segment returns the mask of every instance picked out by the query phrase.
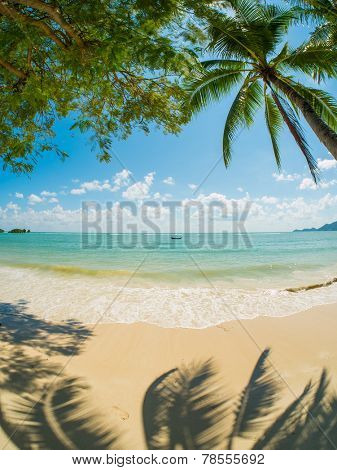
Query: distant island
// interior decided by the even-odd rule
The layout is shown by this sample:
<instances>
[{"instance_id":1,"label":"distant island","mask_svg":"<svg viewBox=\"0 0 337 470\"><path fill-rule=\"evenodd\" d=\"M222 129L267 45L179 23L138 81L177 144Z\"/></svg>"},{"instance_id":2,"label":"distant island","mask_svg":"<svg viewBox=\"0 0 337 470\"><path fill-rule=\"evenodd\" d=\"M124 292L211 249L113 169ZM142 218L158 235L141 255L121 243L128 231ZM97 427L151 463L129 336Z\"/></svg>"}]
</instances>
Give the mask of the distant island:
<instances>
[{"instance_id":1,"label":"distant island","mask_svg":"<svg viewBox=\"0 0 337 470\"><path fill-rule=\"evenodd\" d=\"M29 233L32 232L28 229L29 230L25 229L22 229L17 228L13 229L7 232L10 233ZM1 229L0 228L0 233L5 233L5 230Z\"/></svg>"},{"instance_id":2,"label":"distant island","mask_svg":"<svg viewBox=\"0 0 337 470\"><path fill-rule=\"evenodd\" d=\"M295 232L303 232L322 231L337 231L337 221L336 221L329 224L326 224L318 228L311 228L301 229L303 230L297 229L293 231Z\"/></svg>"}]
</instances>

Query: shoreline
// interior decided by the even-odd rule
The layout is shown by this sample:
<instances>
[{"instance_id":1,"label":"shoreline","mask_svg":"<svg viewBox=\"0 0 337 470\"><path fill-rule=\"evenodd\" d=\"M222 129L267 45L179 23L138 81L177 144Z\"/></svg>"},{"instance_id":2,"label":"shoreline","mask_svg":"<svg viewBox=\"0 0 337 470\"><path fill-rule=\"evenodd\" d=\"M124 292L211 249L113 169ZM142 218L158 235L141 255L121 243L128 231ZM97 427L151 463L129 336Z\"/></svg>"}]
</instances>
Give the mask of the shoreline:
<instances>
[{"instance_id":1,"label":"shoreline","mask_svg":"<svg viewBox=\"0 0 337 470\"><path fill-rule=\"evenodd\" d=\"M26 312L43 320L55 322L73 320L86 324L94 324L98 321L104 321L108 324L131 324L139 322L169 328L186 328L201 329L219 325L237 318L241 321L264 316L274 318L294 315L312 308L319 308L337 303L337 283L327 283L319 288L306 289L300 288L296 292L280 289L264 288L247 289L205 284L198 286L188 286L163 287L156 285L139 287L133 278L129 285L119 284L117 277L112 283L109 279L89 278L79 276L45 275L45 273L8 268L2 268L1 273L0 290L3 301L0 305L0 312L6 312L6 305L16 305L24 300ZM19 282L20 290L16 289Z\"/></svg>"}]
</instances>

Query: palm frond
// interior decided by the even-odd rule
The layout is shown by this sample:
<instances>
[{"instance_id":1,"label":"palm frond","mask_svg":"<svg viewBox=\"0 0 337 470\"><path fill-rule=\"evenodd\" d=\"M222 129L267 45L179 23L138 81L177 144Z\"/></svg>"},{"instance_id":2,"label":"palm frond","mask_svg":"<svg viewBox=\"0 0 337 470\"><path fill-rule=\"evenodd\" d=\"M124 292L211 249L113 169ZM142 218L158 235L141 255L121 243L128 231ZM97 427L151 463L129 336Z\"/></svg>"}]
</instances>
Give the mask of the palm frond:
<instances>
[{"instance_id":1,"label":"palm frond","mask_svg":"<svg viewBox=\"0 0 337 470\"><path fill-rule=\"evenodd\" d=\"M240 396L235 412L234 424L228 439L228 448L233 449L233 442L236 437L250 438L255 436L257 429L264 425L265 419L270 413L274 405L279 389L279 383L276 379L268 364L268 360L270 349L265 349L258 359L251 376L246 386Z\"/></svg>"},{"instance_id":2,"label":"palm frond","mask_svg":"<svg viewBox=\"0 0 337 470\"><path fill-rule=\"evenodd\" d=\"M335 77L337 74L337 51L332 49L325 43L318 43L314 44L306 43L296 49L290 52L287 56L282 59L282 63L287 65L294 69L302 72L311 76L319 74L323 78L324 76L331 77Z\"/></svg>"},{"instance_id":3,"label":"palm frond","mask_svg":"<svg viewBox=\"0 0 337 470\"><path fill-rule=\"evenodd\" d=\"M271 88L272 97L282 116L287 126L306 159L310 172L316 184L319 179L318 173L318 169L316 161L312 155L299 122L294 112L290 106L283 97L282 97Z\"/></svg>"},{"instance_id":4,"label":"palm frond","mask_svg":"<svg viewBox=\"0 0 337 470\"><path fill-rule=\"evenodd\" d=\"M326 24L322 24L322 25L317 26L315 30L311 33L308 43L308 44L313 45L325 43L327 46L331 44L331 39L335 31L335 28L337 31L337 26L333 29L331 25Z\"/></svg>"},{"instance_id":5,"label":"palm frond","mask_svg":"<svg viewBox=\"0 0 337 470\"><path fill-rule=\"evenodd\" d=\"M239 81L243 79L243 73L235 69L234 70L214 69L209 71L200 69L186 84L186 88L189 92L189 104L193 112L198 112L212 102L219 100L235 86Z\"/></svg>"},{"instance_id":6,"label":"palm frond","mask_svg":"<svg viewBox=\"0 0 337 470\"><path fill-rule=\"evenodd\" d=\"M212 59L208 60L205 60L201 62L201 66L206 70L214 69L212 68L216 67L219 69L230 70L230 71L239 70L243 72L247 70L247 65L249 65L250 64L246 61L242 61L235 59Z\"/></svg>"},{"instance_id":7,"label":"palm frond","mask_svg":"<svg viewBox=\"0 0 337 470\"><path fill-rule=\"evenodd\" d=\"M242 22L237 21L236 19L224 16L221 16L218 20L211 23L209 29L209 33L211 40L208 46L208 50L224 58L236 58L239 60L250 60L252 59L259 60L258 52L261 46L261 34L259 35L250 28L245 28Z\"/></svg>"},{"instance_id":8,"label":"palm frond","mask_svg":"<svg viewBox=\"0 0 337 470\"><path fill-rule=\"evenodd\" d=\"M265 28L262 34L263 38L264 46L264 50L266 54L275 51L275 49L290 27L297 19L297 10L294 8L285 7L269 4L263 6L263 14L266 19L267 23Z\"/></svg>"},{"instance_id":9,"label":"palm frond","mask_svg":"<svg viewBox=\"0 0 337 470\"><path fill-rule=\"evenodd\" d=\"M172 370L158 378L148 389L145 396L143 406L143 418L148 449L208 449L217 448L223 440L224 430L224 424L228 399L224 398L214 379L214 369L210 360L198 366Z\"/></svg>"},{"instance_id":10,"label":"palm frond","mask_svg":"<svg viewBox=\"0 0 337 470\"><path fill-rule=\"evenodd\" d=\"M263 11L260 4L254 0L228 0L229 5L235 13L235 18L240 21L244 23L250 23L254 22L261 21Z\"/></svg>"},{"instance_id":11,"label":"palm frond","mask_svg":"<svg viewBox=\"0 0 337 470\"><path fill-rule=\"evenodd\" d=\"M283 118L271 96L265 93L265 117L268 130L271 140L275 158L277 166L280 170L281 166L281 161L279 149L278 142L279 133L281 132L283 123Z\"/></svg>"},{"instance_id":12,"label":"palm frond","mask_svg":"<svg viewBox=\"0 0 337 470\"><path fill-rule=\"evenodd\" d=\"M10 438L19 449L51 449L55 450L84 449L108 449L113 447L117 442L116 434L103 424L101 418L90 410L87 402L84 398L83 391L87 389L79 379L66 378L59 381L47 390L41 399L34 397L17 399L9 410L0 414L1 426L7 428L9 433L14 427L19 426L19 432L11 433Z\"/></svg>"},{"instance_id":13,"label":"palm frond","mask_svg":"<svg viewBox=\"0 0 337 470\"><path fill-rule=\"evenodd\" d=\"M257 110L262 104L263 91L260 82L256 80L250 83L253 78L250 74L246 79L243 85L236 96L228 113L223 134L223 156L226 167L229 166L231 159L231 150L232 144L239 130L243 127L249 127L254 121L254 116Z\"/></svg>"},{"instance_id":14,"label":"palm frond","mask_svg":"<svg viewBox=\"0 0 337 470\"><path fill-rule=\"evenodd\" d=\"M312 25L320 25L324 22L324 18L318 9L314 8L304 1L298 0L288 0L292 4L297 5L298 18L298 22L304 24L311 26Z\"/></svg>"},{"instance_id":15,"label":"palm frond","mask_svg":"<svg viewBox=\"0 0 337 470\"><path fill-rule=\"evenodd\" d=\"M300 84L294 83L291 85L308 101L318 116L335 131L337 131L337 100L333 96L326 92L322 90L304 86Z\"/></svg>"},{"instance_id":16,"label":"palm frond","mask_svg":"<svg viewBox=\"0 0 337 470\"><path fill-rule=\"evenodd\" d=\"M281 61L289 55L289 46L287 41L283 46L281 50L271 61L271 65L274 66L278 65Z\"/></svg>"},{"instance_id":17,"label":"palm frond","mask_svg":"<svg viewBox=\"0 0 337 470\"><path fill-rule=\"evenodd\" d=\"M296 5L299 15L299 20L303 22L313 22L319 24L326 22L330 20L336 19L337 15L337 6L334 0L289 0L291 4Z\"/></svg>"}]
</instances>

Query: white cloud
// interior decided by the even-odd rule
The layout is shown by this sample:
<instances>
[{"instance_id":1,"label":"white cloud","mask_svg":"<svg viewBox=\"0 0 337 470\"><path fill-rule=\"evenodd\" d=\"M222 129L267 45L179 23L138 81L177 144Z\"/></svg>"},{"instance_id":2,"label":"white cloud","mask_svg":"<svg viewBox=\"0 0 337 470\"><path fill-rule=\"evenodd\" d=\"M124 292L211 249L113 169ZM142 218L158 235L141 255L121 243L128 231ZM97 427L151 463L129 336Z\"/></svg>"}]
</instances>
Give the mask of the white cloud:
<instances>
[{"instance_id":1,"label":"white cloud","mask_svg":"<svg viewBox=\"0 0 337 470\"><path fill-rule=\"evenodd\" d=\"M123 197L127 199L134 200L141 200L146 198L149 197L149 191L154 179L155 172L149 172L144 178L144 182L140 181L135 183L126 189L122 194Z\"/></svg>"},{"instance_id":2,"label":"white cloud","mask_svg":"<svg viewBox=\"0 0 337 470\"><path fill-rule=\"evenodd\" d=\"M238 186L237 191L242 192L245 190L241 187L239 187Z\"/></svg>"},{"instance_id":3,"label":"white cloud","mask_svg":"<svg viewBox=\"0 0 337 470\"><path fill-rule=\"evenodd\" d=\"M91 181L85 182L81 184L81 188L85 190L86 191L102 191L105 189L110 189L110 185L109 180L106 180L102 183L101 184L98 180L95 180Z\"/></svg>"},{"instance_id":4,"label":"white cloud","mask_svg":"<svg viewBox=\"0 0 337 470\"><path fill-rule=\"evenodd\" d=\"M81 183L79 188L73 188L70 192L70 194L75 195L81 195L85 193L91 191L100 191L98 192L106 191L115 192L119 190L124 186L126 186L129 182L131 173L128 169L124 169L120 172L118 172L112 177L111 182L107 179L103 181L95 180L85 182Z\"/></svg>"},{"instance_id":5,"label":"white cloud","mask_svg":"<svg viewBox=\"0 0 337 470\"><path fill-rule=\"evenodd\" d=\"M45 190L43 191L39 194L43 197L55 197L57 194L54 192L52 192L46 191Z\"/></svg>"},{"instance_id":6,"label":"white cloud","mask_svg":"<svg viewBox=\"0 0 337 470\"><path fill-rule=\"evenodd\" d=\"M335 179L328 181L322 181L317 184L311 179L313 178L303 178L298 188L301 190L305 190L310 189L310 190L325 189L329 188L337 184L337 179Z\"/></svg>"},{"instance_id":7,"label":"white cloud","mask_svg":"<svg viewBox=\"0 0 337 470\"><path fill-rule=\"evenodd\" d=\"M212 230L219 231L225 230L232 231L237 207L240 215L243 211L247 211L247 219L244 224L247 231L290 230L297 228L316 226L322 225L335 217L337 205L337 195L328 193L318 198L318 192L310 192L311 198L306 197L282 198L268 195L253 199L246 195L236 198L229 198L225 194L217 193L204 194L182 201L182 208L177 210L177 227L175 231L179 232L186 228L183 224L183 213L184 207L189 209L191 217L190 230L199 231L200 214L206 213L206 219L205 231L210 228L208 224L211 219L214 223ZM10 202L4 207L0 208L0 226L5 227L26 226L33 230L56 231L77 231L81 229L81 209L67 210L58 204L47 209L41 209L36 206L19 210L16 204ZM160 213L160 222L157 217L155 208L149 208L148 215L155 217L162 231L170 231L168 208L162 206L161 202L165 200L163 195L156 193L152 196L159 203ZM131 196L139 197L140 202L150 196L150 189L133 185L125 191L131 192ZM148 227L142 226L141 211L135 217L124 208L123 211L125 216L124 223L136 223L139 230L148 229ZM112 220L115 225L120 210L119 203L115 202L112 211L113 215ZM107 214L106 209L102 208L102 228L104 231ZM213 204L214 201L223 203L225 210ZM147 185L145 179L135 184ZM152 177L148 177L147 182L153 181Z\"/></svg>"},{"instance_id":8,"label":"white cloud","mask_svg":"<svg viewBox=\"0 0 337 470\"><path fill-rule=\"evenodd\" d=\"M328 170L336 167L337 165L337 161L334 159L331 158L327 159L318 159L317 164L318 168L321 170Z\"/></svg>"},{"instance_id":9,"label":"white cloud","mask_svg":"<svg viewBox=\"0 0 337 470\"><path fill-rule=\"evenodd\" d=\"M279 173L273 173L272 175L275 180L279 182L284 181L294 181L300 179L301 175L297 174L298 173L291 174L287 174L283 172Z\"/></svg>"},{"instance_id":10,"label":"white cloud","mask_svg":"<svg viewBox=\"0 0 337 470\"><path fill-rule=\"evenodd\" d=\"M196 188L199 187L195 184L191 183L192 184L188 184L188 187L192 190L198 189Z\"/></svg>"},{"instance_id":11,"label":"white cloud","mask_svg":"<svg viewBox=\"0 0 337 470\"><path fill-rule=\"evenodd\" d=\"M34 194L30 194L28 197L28 200L29 204L34 205L34 204L43 202L43 199L40 197Z\"/></svg>"},{"instance_id":12,"label":"white cloud","mask_svg":"<svg viewBox=\"0 0 337 470\"><path fill-rule=\"evenodd\" d=\"M301 190L304 190L309 189L314 190L318 189L318 187L315 182L314 182L312 178L303 178L298 188Z\"/></svg>"},{"instance_id":13,"label":"white cloud","mask_svg":"<svg viewBox=\"0 0 337 470\"><path fill-rule=\"evenodd\" d=\"M173 177L171 176L169 176L163 180L163 184L164 183L168 185L174 185L175 183L175 181Z\"/></svg>"},{"instance_id":14,"label":"white cloud","mask_svg":"<svg viewBox=\"0 0 337 470\"><path fill-rule=\"evenodd\" d=\"M70 194L75 195L81 195L85 193L87 191L83 188L75 188L70 191Z\"/></svg>"},{"instance_id":15,"label":"white cloud","mask_svg":"<svg viewBox=\"0 0 337 470\"><path fill-rule=\"evenodd\" d=\"M332 179L334 180L327 181L323 181L319 183L319 187L324 189L328 188L337 184L337 179Z\"/></svg>"},{"instance_id":16,"label":"white cloud","mask_svg":"<svg viewBox=\"0 0 337 470\"><path fill-rule=\"evenodd\" d=\"M151 172L149 173L144 177L145 183L149 186L151 186L153 182L155 174L155 172Z\"/></svg>"},{"instance_id":17,"label":"white cloud","mask_svg":"<svg viewBox=\"0 0 337 470\"><path fill-rule=\"evenodd\" d=\"M261 202L267 204L277 204L278 200L278 198L271 196L262 196L260 199Z\"/></svg>"},{"instance_id":18,"label":"white cloud","mask_svg":"<svg viewBox=\"0 0 337 470\"><path fill-rule=\"evenodd\" d=\"M81 184L79 188L75 188L70 191L70 194L77 195L83 194L90 191L98 191L100 192L104 190L108 190L111 189L111 186L108 179L101 182L97 180L91 180L93 181L88 181Z\"/></svg>"},{"instance_id":19,"label":"white cloud","mask_svg":"<svg viewBox=\"0 0 337 470\"><path fill-rule=\"evenodd\" d=\"M60 201L55 197L53 197L49 199L48 202L51 203L57 203Z\"/></svg>"},{"instance_id":20,"label":"white cloud","mask_svg":"<svg viewBox=\"0 0 337 470\"><path fill-rule=\"evenodd\" d=\"M17 211L20 210L20 207L16 204L12 202L9 202L6 207L11 210Z\"/></svg>"},{"instance_id":21,"label":"white cloud","mask_svg":"<svg viewBox=\"0 0 337 470\"><path fill-rule=\"evenodd\" d=\"M15 193L15 197L19 199L23 199L24 197L25 196L21 193L17 192Z\"/></svg>"},{"instance_id":22,"label":"white cloud","mask_svg":"<svg viewBox=\"0 0 337 470\"><path fill-rule=\"evenodd\" d=\"M74 182L75 184L80 182L80 180L76 178L75 178L71 180L73 184Z\"/></svg>"},{"instance_id":23,"label":"white cloud","mask_svg":"<svg viewBox=\"0 0 337 470\"><path fill-rule=\"evenodd\" d=\"M131 174L131 173L128 169L124 169L120 172L117 172L113 178L114 186L114 187L121 188L122 186L126 186L129 182Z\"/></svg>"}]
</instances>

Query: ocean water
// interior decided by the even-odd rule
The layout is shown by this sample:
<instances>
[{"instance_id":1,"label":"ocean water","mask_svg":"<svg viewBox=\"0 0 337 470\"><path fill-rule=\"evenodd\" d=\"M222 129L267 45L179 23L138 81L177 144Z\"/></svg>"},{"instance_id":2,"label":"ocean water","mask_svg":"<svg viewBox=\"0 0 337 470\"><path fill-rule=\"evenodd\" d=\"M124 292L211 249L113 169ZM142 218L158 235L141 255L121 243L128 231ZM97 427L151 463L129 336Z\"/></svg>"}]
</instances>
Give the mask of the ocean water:
<instances>
[{"instance_id":1,"label":"ocean water","mask_svg":"<svg viewBox=\"0 0 337 470\"><path fill-rule=\"evenodd\" d=\"M22 303L30 313L44 318L57 320L76 319L87 323L104 322L146 322L168 327L184 327L201 328L238 318L253 318L260 315L282 316L305 310L316 305L337 302L337 284L308 289L308 286L327 283L337 277L337 232L308 232L304 233L251 233L246 236L235 234L183 234L182 240L172 240L170 234L140 234L136 235L110 234L83 236L77 233L0 234L0 305ZM296 292L289 290L299 288Z\"/></svg>"}]
</instances>

